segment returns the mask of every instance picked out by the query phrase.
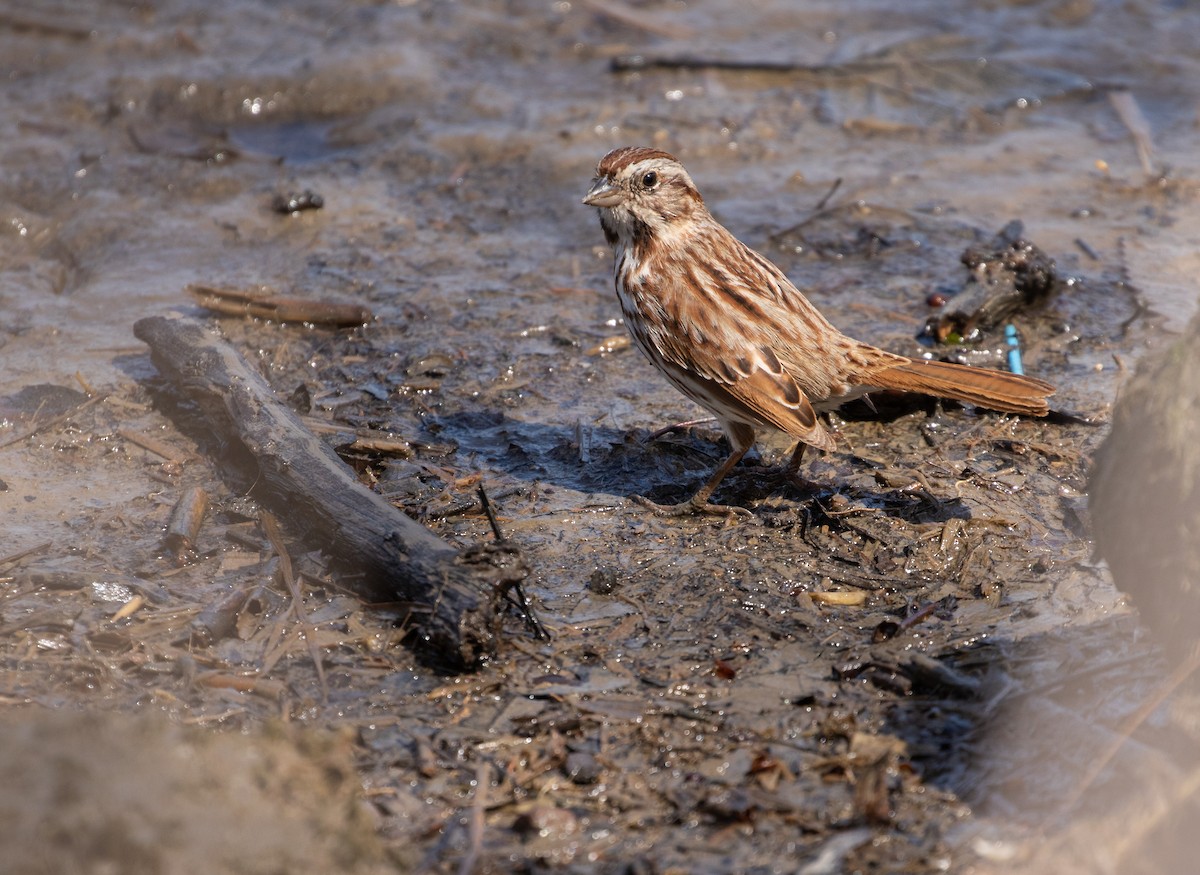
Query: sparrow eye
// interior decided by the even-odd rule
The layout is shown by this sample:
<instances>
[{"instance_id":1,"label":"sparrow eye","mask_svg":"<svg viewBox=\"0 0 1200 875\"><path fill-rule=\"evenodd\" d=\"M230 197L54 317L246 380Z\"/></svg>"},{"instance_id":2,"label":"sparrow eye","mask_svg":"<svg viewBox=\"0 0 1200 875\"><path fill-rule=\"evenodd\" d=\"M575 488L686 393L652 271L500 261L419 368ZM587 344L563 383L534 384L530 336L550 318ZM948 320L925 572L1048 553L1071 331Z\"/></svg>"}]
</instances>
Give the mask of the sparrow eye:
<instances>
[{"instance_id":1,"label":"sparrow eye","mask_svg":"<svg viewBox=\"0 0 1200 875\"><path fill-rule=\"evenodd\" d=\"M658 174L654 171L649 171L643 176L642 181L643 186L648 189L654 188L658 183Z\"/></svg>"}]
</instances>

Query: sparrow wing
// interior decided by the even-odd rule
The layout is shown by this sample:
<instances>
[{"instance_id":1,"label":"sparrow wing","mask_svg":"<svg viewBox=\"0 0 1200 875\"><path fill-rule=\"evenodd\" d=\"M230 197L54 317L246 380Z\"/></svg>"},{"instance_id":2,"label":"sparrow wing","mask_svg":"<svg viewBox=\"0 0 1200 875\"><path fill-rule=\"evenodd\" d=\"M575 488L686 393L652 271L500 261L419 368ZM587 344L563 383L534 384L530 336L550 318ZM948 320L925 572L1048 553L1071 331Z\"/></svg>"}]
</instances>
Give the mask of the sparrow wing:
<instances>
[{"instance_id":1,"label":"sparrow wing","mask_svg":"<svg viewBox=\"0 0 1200 875\"><path fill-rule=\"evenodd\" d=\"M775 352L791 318L783 282L803 301L803 297L776 268L728 235L726 245L735 245L747 253L738 261L749 269L734 271L717 262L690 259L647 274L637 297L655 306L654 318L640 321L652 335L642 347L655 352L675 385L718 415L736 421L772 426L818 448L833 449L833 438L818 420L805 388ZM802 304L823 322L805 299Z\"/></svg>"}]
</instances>

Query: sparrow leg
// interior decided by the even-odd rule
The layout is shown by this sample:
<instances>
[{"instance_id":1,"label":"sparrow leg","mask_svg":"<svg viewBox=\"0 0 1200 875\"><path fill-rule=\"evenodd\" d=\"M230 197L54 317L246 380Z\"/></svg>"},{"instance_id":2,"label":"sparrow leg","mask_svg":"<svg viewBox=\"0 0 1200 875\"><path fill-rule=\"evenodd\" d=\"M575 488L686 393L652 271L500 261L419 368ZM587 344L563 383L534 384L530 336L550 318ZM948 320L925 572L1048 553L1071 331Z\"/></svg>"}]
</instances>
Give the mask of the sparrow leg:
<instances>
[{"instance_id":1,"label":"sparrow leg","mask_svg":"<svg viewBox=\"0 0 1200 875\"><path fill-rule=\"evenodd\" d=\"M785 477L794 478L798 473L807 445L802 441L798 441L784 470Z\"/></svg>"},{"instance_id":2,"label":"sparrow leg","mask_svg":"<svg viewBox=\"0 0 1200 875\"><path fill-rule=\"evenodd\" d=\"M709 479L689 500L673 505L660 505L641 496L635 496L633 500L661 516L686 516L700 513L704 514L724 516L754 516L748 509L734 506L720 505L709 503L708 499L729 472L742 458L754 443L754 431L750 426L742 423L725 423L724 425L732 446L732 451L728 458L720 465Z\"/></svg>"},{"instance_id":3,"label":"sparrow leg","mask_svg":"<svg viewBox=\"0 0 1200 875\"><path fill-rule=\"evenodd\" d=\"M799 441L793 451L788 462L783 469L783 476L786 481L797 488L807 492L817 493L821 491L821 485L799 474L800 469L807 445L804 441Z\"/></svg>"}]
</instances>

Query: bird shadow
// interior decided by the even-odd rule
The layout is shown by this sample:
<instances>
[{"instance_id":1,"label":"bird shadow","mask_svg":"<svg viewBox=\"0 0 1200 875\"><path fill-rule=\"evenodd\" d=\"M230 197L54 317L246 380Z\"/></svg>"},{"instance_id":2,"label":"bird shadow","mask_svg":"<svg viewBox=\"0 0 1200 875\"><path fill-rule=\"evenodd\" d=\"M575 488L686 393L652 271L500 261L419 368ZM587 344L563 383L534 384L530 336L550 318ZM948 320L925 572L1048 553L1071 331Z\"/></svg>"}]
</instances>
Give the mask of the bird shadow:
<instances>
[{"instance_id":1,"label":"bird shadow","mask_svg":"<svg viewBox=\"0 0 1200 875\"><path fill-rule=\"evenodd\" d=\"M498 409L479 409L441 415L436 422L437 439L455 444L458 463L527 483L542 483L587 494L624 497L642 496L657 503L670 504L688 500L729 454L729 446L716 424L696 425L653 438L649 429L620 429L592 425L560 426L513 418ZM971 511L957 496L939 497L918 478L905 476L902 466L882 472L878 463L847 452L818 456L814 450L803 471L820 479L810 480L786 475L782 466L768 463L754 450L725 478L712 501L765 513L801 510L813 523L841 528L846 514L863 511L912 523L931 523L970 518Z\"/></svg>"}]
</instances>

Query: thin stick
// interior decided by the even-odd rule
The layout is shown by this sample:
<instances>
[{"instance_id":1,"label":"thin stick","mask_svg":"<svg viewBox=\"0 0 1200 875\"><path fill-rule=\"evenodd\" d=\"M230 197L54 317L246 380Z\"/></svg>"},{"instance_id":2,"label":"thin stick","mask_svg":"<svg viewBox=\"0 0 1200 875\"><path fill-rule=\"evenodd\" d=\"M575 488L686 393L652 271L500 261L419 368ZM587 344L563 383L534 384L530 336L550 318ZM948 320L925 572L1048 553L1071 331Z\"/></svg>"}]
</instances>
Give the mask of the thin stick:
<instances>
[{"instance_id":1,"label":"thin stick","mask_svg":"<svg viewBox=\"0 0 1200 875\"><path fill-rule=\"evenodd\" d=\"M175 462L181 462L186 454L153 437L128 428L117 428L117 435L130 442L168 461Z\"/></svg>"},{"instance_id":2,"label":"thin stick","mask_svg":"<svg viewBox=\"0 0 1200 875\"><path fill-rule=\"evenodd\" d=\"M517 608L519 612L538 640L549 640L551 636L529 602L519 581L509 584L504 590L504 597ZM506 542L483 484L481 482L477 489L481 504L498 544L505 544Z\"/></svg>"},{"instance_id":3,"label":"thin stick","mask_svg":"<svg viewBox=\"0 0 1200 875\"><path fill-rule=\"evenodd\" d=\"M46 542L4 557L0 557L0 566L11 564L19 561L29 556L43 551L47 549L51 546L52 542Z\"/></svg>"},{"instance_id":4,"label":"thin stick","mask_svg":"<svg viewBox=\"0 0 1200 875\"><path fill-rule=\"evenodd\" d=\"M278 295L257 293L234 289L221 289L193 283L185 289L205 308L228 315L240 315L286 322L297 322L345 327L359 326L374 321L374 315L370 310L358 305L322 300L308 300Z\"/></svg>"},{"instance_id":5,"label":"thin stick","mask_svg":"<svg viewBox=\"0 0 1200 875\"><path fill-rule=\"evenodd\" d=\"M824 209L827 204L841 186L843 181L842 177L837 177L827 192L816 205L813 211L816 212Z\"/></svg>"},{"instance_id":6,"label":"thin stick","mask_svg":"<svg viewBox=\"0 0 1200 875\"><path fill-rule=\"evenodd\" d=\"M481 482L477 490L480 500L482 508L489 522L496 541L501 542L505 540L497 519L483 484Z\"/></svg>"},{"instance_id":7,"label":"thin stick","mask_svg":"<svg viewBox=\"0 0 1200 875\"><path fill-rule=\"evenodd\" d=\"M306 643L317 674L323 701L328 701L328 689L322 659L315 638L315 627L309 620L303 608L302 596L287 549L283 542L282 533L278 522L270 513L263 511L260 516L260 522L280 561L280 572L292 596L292 610Z\"/></svg>"},{"instance_id":8,"label":"thin stick","mask_svg":"<svg viewBox=\"0 0 1200 875\"><path fill-rule=\"evenodd\" d=\"M4 442L0 442L0 448L4 448L32 437L44 429L50 428L68 420L72 417L98 404L107 398L106 394L93 397L66 411L48 419L43 422L36 422L24 431L14 435Z\"/></svg>"}]
</instances>

